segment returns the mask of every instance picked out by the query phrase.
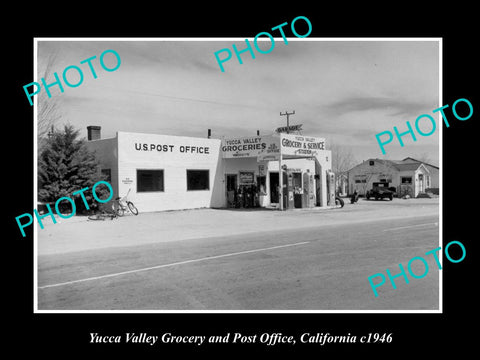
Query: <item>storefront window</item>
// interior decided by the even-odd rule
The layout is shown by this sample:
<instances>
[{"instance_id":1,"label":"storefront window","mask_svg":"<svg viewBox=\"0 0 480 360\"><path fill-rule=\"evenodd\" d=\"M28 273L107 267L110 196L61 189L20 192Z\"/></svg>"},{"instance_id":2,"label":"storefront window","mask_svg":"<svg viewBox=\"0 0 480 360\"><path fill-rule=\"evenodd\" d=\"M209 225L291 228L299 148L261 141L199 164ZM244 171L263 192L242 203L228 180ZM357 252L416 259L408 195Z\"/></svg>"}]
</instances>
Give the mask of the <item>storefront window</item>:
<instances>
[{"instance_id":1,"label":"storefront window","mask_svg":"<svg viewBox=\"0 0 480 360\"><path fill-rule=\"evenodd\" d=\"M366 175L355 175L355 183L366 183Z\"/></svg>"},{"instance_id":2,"label":"storefront window","mask_svg":"<svg viewBox=\"0 0 480 360\"><path fill-rule=\"evenodd\" d=\"M164 192L164 170L137 170L137 192Z\"/></svg>"},{"instance_id":3,"label":"storefront window","mask_svg":"<svg viewBox=\"0 0 480 360\"><path fill-rule=\"evenodd\" d=\"M187 170L187 190L209 190L209 170Z\"/></svg>"}]
</instances>

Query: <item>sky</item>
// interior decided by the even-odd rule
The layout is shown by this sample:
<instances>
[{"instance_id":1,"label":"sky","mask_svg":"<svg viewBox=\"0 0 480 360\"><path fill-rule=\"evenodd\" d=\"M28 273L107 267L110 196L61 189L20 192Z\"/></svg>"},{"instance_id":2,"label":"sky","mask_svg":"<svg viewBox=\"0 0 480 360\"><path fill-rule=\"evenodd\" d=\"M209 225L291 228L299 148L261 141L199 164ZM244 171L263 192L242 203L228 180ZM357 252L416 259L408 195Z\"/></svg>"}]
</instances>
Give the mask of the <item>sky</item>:
<instances>
[{"instance_id":1,"label":"sky","mask_svg":"<svg viewBox=\"0 0 480 360\"><path fill-rule=\"evenodd\" d=\"M207 129L211 129L214 138L256 135L258 129L262 135L271 134L278 127L286 125L286 118L279 113L296 111L290 118L290 124L303 124L301 134L326 138L327 147L333 144L351 149L358 162L371 158L402 159L406 157L427 157L433 165L439 165L439 139L441 124L438 115L431 112L439 106L440 46L438 40L377 41L360 41L313 38L288 38L288 44L281 38L275 38L273 51L264 55L254 49L255 59L247 51L241 54L243 64L239 63L232 48L234 43L240 51L246 48L245 38L204 39L200 41L192 39L162 39L154 41L141 41L137 39L126 41L85 39L81 41L38 39L37 82L44 74L45 63L52 59L51 73L44 78L47 84L54 81L53 71L60 77L67 66L74 65L82 69L84 80L77 88L65 86L62 94L57 85L50 88L53 97L47 101L56 101L62 117L58 125L72 124L86 136L86 126L97 125L102 127L102 138L114 137L117 131L152 133L201 137L207 137ZM417 134L415 143L409 135L404 136L404 148L396 139L385 146L386 156L381 151L374 135L397 126L400 133L407 130L406 120L414 126L416 118L423 114L430 114L436 119L437 129L433 135L424 137ZM104 71L99 62L100 54L109 49L116 51L121 59L120 67L113 72ZM232 58L222 64L226 72L221 71L213 53L227 47L232 53ZM87 65L79 62L96 55L92 63L98 76L95 80ZM114 67L117 59L108 52L103 59L107 67ZM433 126L424 119L419 124L421 130L427 134ZM258 42L260 48L265 51L271 47L270 39L266 38ZM75 70L68 70L68 80L75 84L79 79Z\"/></svg>"}]
</instances>

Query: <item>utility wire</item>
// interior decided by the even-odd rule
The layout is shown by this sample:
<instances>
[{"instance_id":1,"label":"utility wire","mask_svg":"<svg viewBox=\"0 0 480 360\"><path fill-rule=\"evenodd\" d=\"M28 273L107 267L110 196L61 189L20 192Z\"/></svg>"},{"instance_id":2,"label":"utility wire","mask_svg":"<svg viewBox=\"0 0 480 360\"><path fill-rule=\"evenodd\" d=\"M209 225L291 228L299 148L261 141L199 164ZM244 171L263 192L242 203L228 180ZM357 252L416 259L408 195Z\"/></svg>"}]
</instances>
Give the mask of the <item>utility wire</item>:
<instances>
[{"instance_id":1,"label":"utility wire","mask_svg":"<svg viewBox=\"0 0 480 360\"><path fill-rule=\"evenodd\" d=\"M222 102L218 101L202 99L197 98L181 97L154 93L136 90L128 89L122 89L122 90L138 94L150 96L159 97L178 100L195 102L206 103L217 105L229 106L258 109L265 110L273 111L273 109L265 107L253 105L250 105L235 103ZM106 86L100 86L106 88L113 90L118 90L118 89Z\"/></svg>"}]
</instances>

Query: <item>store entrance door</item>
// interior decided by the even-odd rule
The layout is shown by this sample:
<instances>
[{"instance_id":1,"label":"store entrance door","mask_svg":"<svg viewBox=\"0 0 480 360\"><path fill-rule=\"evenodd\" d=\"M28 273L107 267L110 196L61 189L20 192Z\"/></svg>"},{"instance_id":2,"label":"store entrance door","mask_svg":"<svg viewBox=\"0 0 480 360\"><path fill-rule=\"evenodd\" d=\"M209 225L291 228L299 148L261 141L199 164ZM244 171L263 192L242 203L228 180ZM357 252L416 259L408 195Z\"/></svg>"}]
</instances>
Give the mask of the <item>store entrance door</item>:
<instances>
[{"instance_id":1,"label":"store entrance door","mask_svg":"<svg viewBox=\"0 0 480 360\"><path fill-rule=\"evenodd\" d=\"M269 174L270 181L269 179L270 193L270 203L273 203L278 204L279 200L279 194L278 190L279 182L279 176L278 172L270 172Z\"/></svg>"},{"instance_id":2,"label":"store entrance door","mask_svg":"<svg viewBox=\"0 0 480 360\"><path fill-rule=\"evenodd\" d=\"M293 175L293 182L294 202L294 208L301 208L303 207L302 200L303 195L302 186L302 173L298 172L294 172Z\"/></svg>"},{"instance_id":3,"label":"store entrance door","mask_svg":"<svg viewBox=\"0 0 480 360\"><path fill-rule=\"evenodd\" d=\"M423 174L419 174L418 176L419 182L419 192L423 192L425 191L424 182L424 178Z\"/></svg>"},{"instance_id":4,"label":"store entrance door","mask_svg":"<svg viewBox=\"0 0 480 360\"><path fill-rule=\"evenodd\" d=\"M235 205L235 194L237 187L237 174L226 174L226 186L227 206L230 207L234 207Z\"/></svg>"}]
</instances>

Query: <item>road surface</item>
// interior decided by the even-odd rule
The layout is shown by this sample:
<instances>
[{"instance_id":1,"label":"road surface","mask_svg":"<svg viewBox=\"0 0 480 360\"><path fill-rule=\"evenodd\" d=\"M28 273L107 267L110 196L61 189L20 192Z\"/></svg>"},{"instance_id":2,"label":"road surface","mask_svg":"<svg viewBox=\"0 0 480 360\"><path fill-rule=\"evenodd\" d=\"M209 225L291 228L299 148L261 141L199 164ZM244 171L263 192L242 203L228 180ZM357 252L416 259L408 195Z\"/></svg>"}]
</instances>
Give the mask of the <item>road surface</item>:
<instances>
[{"instance_id":1,"label":"road surface","mask_svg":"<svg viewBox=\"0 0 480 360\"><path fill-rule=\"evenodd\" d=\"M439 246L438 215L427 215L407 218L370 221L365 223L312 226L276 231L260 231L214 237L85 250L59 254L47 254L38 256L38 310L262 310L285 311L300 310L312 311L323 310L439 310L439 278L441 274L432 255L426 257L425 253ZM401 276L394 279L397 289L393 288L388 278L383 286L377 287L378 297L374 296L368 277L377 273L386 274L387 267L393 275L400 273L399 262L407 269L409 259L421 256L428 262L429 269L426 277L415 279L408 274L409 284ZM410 269L419 276L426 271L421 261L415 261Z\"/></svg>"}]
</instances>

